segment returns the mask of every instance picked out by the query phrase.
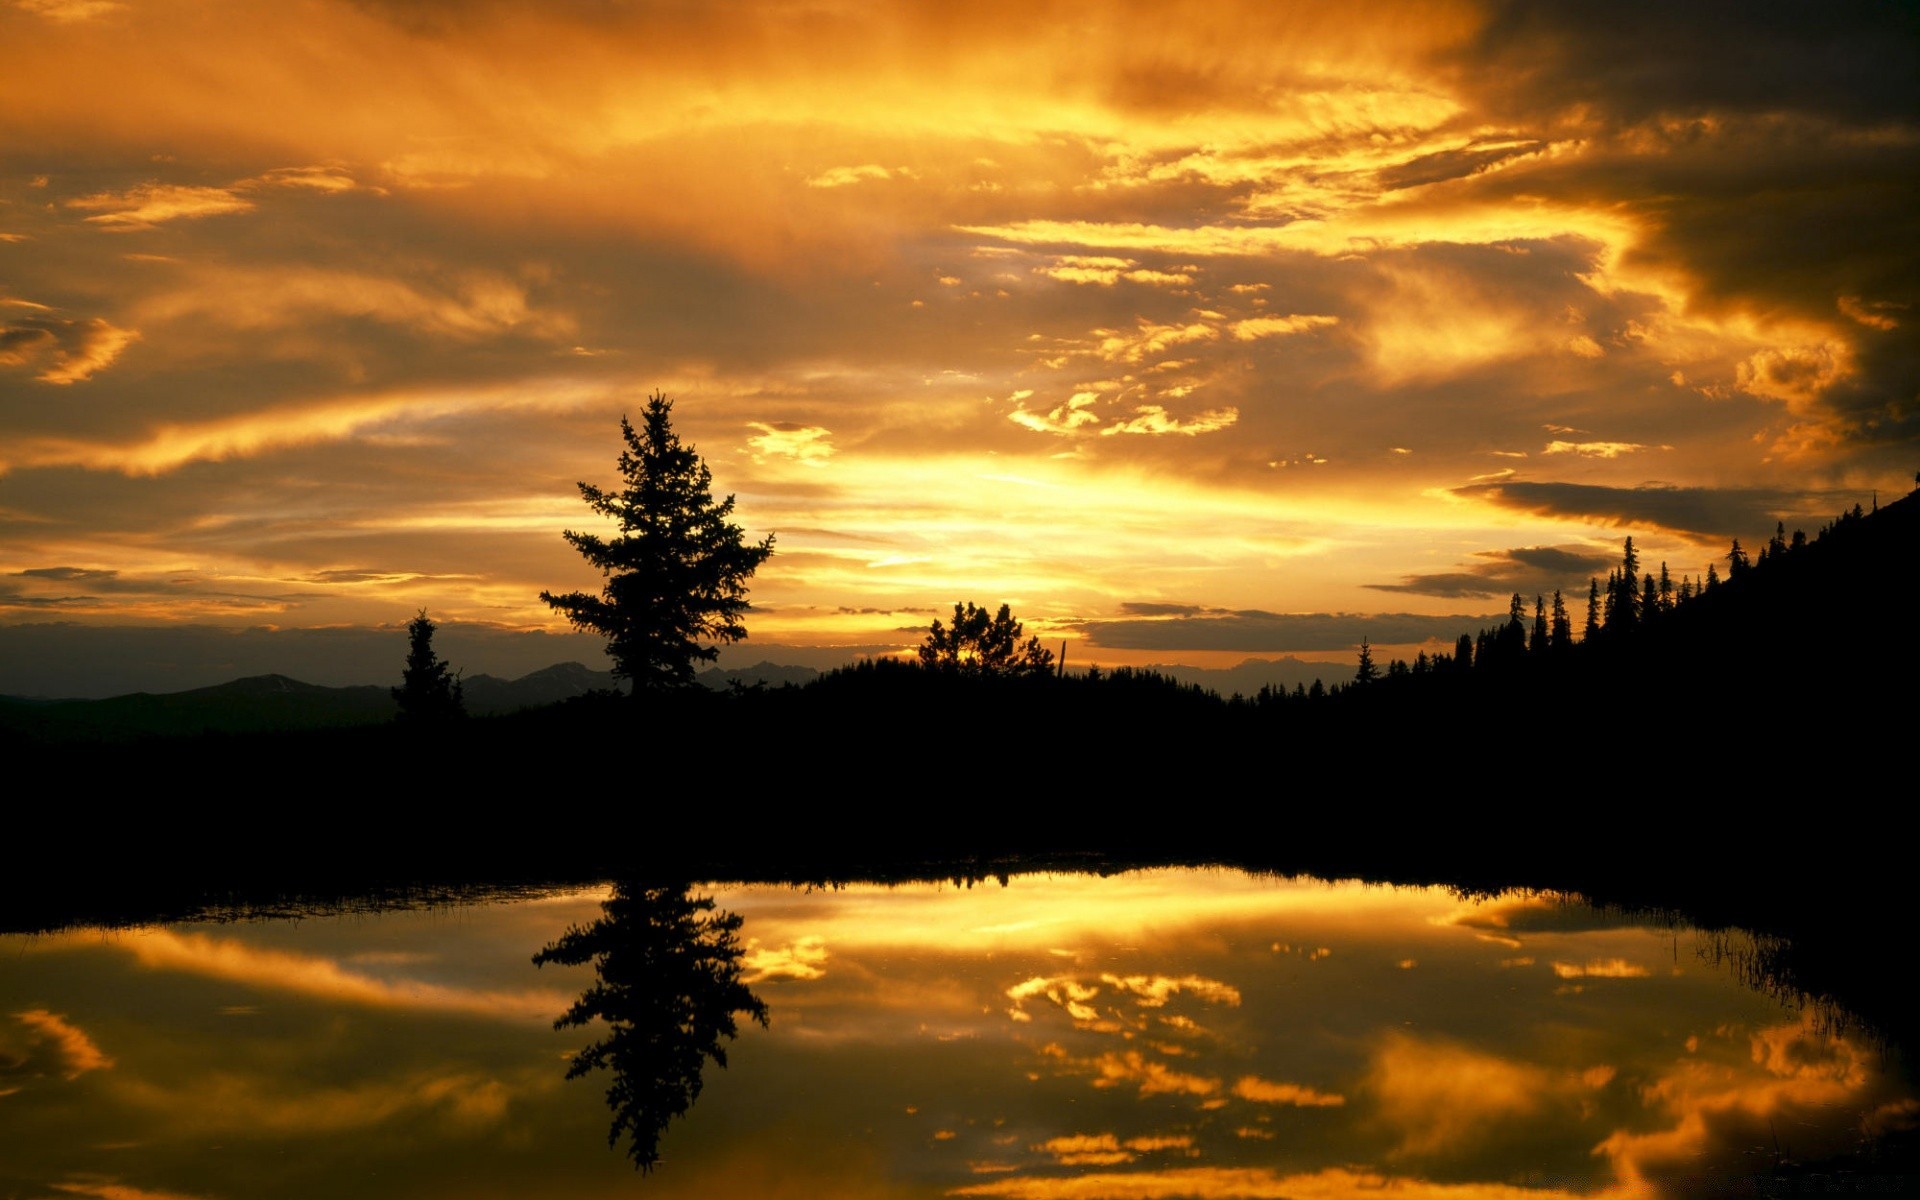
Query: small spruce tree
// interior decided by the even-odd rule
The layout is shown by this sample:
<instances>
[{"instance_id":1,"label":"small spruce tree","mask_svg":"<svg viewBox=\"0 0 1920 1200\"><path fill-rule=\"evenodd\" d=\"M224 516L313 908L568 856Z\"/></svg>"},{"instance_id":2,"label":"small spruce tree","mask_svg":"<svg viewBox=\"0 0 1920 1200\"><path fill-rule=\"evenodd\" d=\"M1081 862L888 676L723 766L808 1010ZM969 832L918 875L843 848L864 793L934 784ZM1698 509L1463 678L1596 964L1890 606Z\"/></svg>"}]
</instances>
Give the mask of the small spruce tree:
<instances>
[{"instance_id":1,"label":"small spruce tree","mask_svg":"<svg viewBox=\"0 0 1920 1200\"><path fill-rule=\"evenodd\" d=\"M464 716L463 687L459 677L434 650L432 640L436 627L423 607L408 625L409 648L402 686L389 689L399 705L398 720L409 723L428 723L443 722Z\"/></svg>"}]
</instances>

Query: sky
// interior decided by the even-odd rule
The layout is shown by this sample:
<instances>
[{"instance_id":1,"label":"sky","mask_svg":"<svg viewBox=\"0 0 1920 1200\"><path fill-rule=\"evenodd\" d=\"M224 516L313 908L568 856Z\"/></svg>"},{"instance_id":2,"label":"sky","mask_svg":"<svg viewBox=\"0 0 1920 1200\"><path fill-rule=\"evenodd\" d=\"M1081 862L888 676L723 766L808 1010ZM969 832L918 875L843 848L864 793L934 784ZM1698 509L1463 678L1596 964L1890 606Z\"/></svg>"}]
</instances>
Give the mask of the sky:
<instances>
[{"instance_id":1,"label":"sky","mask_svg":"<svg viewBox=\"0 0 1920 1200\"><path fill-rule=\"evenodd\" d=\"M716 911L738 913L741 977L768 1009L764 1028L743 1015L690 1110L665 1128L657 1169L642 1182L608 1138L607 1071L566 1080L569 1059L608 1027L553 1029L553 1020L597 979L590 967L532 966L534 952L600 917L602 891L465 907L0 936L0 1184L12 1194L130 1200L220 1200L229 1196L618 1195L1024 1200L1272 1200L1389 1195L1417 1200L1567 1200L1582 1196L1683 1197L1778 1178L1778 1162L1817 1163L1920 1120L1910 1079L1868 1039L1748 987L1714 947L1745 944L1530 893L1465 899L1453 892L1197 871L1021 876L974 886L716 887Z\"/></svg>"},{"instance_id":2,"label":"sky","mask_svg":"<svg viewBox=\"0 0 1920 1200\"><path fill-rule=\"evenodd\" d=\"M397 679L408 620L423 607L460 641L456 667L510 675L597 650L537 597L601 583L560 534L598 528L576 485L613 485L621 419L661 392L749 538L776 537L732 661L828 663L911 645L958 601L1004 604L1070 662L1230 664L1287 655L1350 662L1362 636L1396 654L1442 644L1557 586L1579 607L1631 534L1646 566L1698 577L1735 536L1752 542L1909 489L1919 463L1920 17L1912 5L1003 3L676 2L0 0L0 661L56 661L53 694L99 692L108 658L153 690L217 681L215 647L333 650L305 674L323 684Z\"/></svg>"}]
</instances>

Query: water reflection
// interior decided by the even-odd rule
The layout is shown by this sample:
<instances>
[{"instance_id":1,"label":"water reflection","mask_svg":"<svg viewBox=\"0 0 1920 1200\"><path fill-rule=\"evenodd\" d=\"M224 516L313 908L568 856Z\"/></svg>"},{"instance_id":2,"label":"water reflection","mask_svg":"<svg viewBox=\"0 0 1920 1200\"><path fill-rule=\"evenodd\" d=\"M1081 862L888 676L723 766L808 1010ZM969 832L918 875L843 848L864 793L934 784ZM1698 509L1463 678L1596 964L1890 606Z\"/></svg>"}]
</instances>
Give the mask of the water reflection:
<instances>
[{"instance_id":1,"label":"water reflection","mask_svg":"<svg viewBox=\"0 0 1920 1200\"><path fill-rule=\"evenodd\" d=\"M1372 1194L1421 1197L1679 1196L1754 1191L1920 1118L1902 1075L1855 1036L1740 985L1693 933L1531 894L1465 900L1442 890L1281 881L1227 872L1162 871L1113 876L1015 876L1007 885L711 889L620 889L449 911L0 939L0 1196L231 1197L496 1195L717 1197L1246 1198ZM608 1114L598 1090L565 1079L607 1065L616 1138L659 1164L642 1182L607 1142Z\"/></svg>"},{"instance_id":2,"label":"water reflection","mask_svg":"<svg viewBox=\"0 0 1920 1200\"><path fill-rule=\"evenodd\" d=\"M603 915L588 926L575 926L532 957L534 965L591 963L597 979L553 1024L556 1030L605 1022L608 1033L572 1057L565 1078L572 1080L608 1068L612 1074L605 1096L614 1116L607 1142L613 1146L626 1133L629 1157L640 1171L650 1171L659 1159L659 1140L670 1120L686 1113L700 1093L706 1059L724 1068L728 1057L721 1040L737 1036L736 1014L743 1013L765 1027L768 1009L741 980L740 915L715 911L712 897L694 897L687 887L650 887L622 882L602 905Z\"/></svg>"}]
</instances>

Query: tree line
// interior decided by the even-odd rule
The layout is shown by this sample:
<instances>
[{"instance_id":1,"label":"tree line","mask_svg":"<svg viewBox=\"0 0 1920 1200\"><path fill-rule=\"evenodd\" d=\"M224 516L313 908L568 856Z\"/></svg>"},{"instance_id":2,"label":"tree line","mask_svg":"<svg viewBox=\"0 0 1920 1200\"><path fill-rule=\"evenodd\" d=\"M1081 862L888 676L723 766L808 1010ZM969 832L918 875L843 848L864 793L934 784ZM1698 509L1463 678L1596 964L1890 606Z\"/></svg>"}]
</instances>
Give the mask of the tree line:
<instances>
[{"instance_id":1,"label":"tree line","mask_svg":"<svg viewBox=\"0 0 1920 1200\"><path fill-rule=\"evenodd\" d=\"M614 675L635 696L673 692L695 685L695 664L715 660L720 645L744 639L749 580L774 551L774 537L751 543L732 518L735 496L714 500L710 469L671 429L672 400L659 393L650 396L639 428L622 416L621 486L609 491L583 481L577 485L589 509L615 523L615 536L565 530L563 537L605 577L601 592L540 593L540 598L580 629L604 636ZM1284 689L1269 685L1248 699L1237 695L1222 702L1261 709L1315 704L1332 699L1427 693L1464 681L1588 671L1647 642L1650 635L1698 625L1691 617L1754 579L1786 574L1822 547L1846 542L1878 509L1872 514L1855 504L1812 538L1779 522L1773 535L1751 556L1736 537L1723 558L1697 579L1644 563L1631 535L1606 579L1590 578L1578 634L1565 592L1511 595L1506 622L1459 636L1452 649L1378 664L1365 637L1350 680ZM950 680L1065 680L1064 662L1031 636L1004 603L996 611L956 601L950 622L935 619L910 664L867 663L830 673L888 688L904 687L897 666ZM459 677L432 650L433 624L423 609L409 626L409 653L401 687L393 689L404 723L443 722L463 715ZM1151 671L1095 669L1077 674L1089 684L1172 693L1182 686Z\"/></svg>"}]
</instances>

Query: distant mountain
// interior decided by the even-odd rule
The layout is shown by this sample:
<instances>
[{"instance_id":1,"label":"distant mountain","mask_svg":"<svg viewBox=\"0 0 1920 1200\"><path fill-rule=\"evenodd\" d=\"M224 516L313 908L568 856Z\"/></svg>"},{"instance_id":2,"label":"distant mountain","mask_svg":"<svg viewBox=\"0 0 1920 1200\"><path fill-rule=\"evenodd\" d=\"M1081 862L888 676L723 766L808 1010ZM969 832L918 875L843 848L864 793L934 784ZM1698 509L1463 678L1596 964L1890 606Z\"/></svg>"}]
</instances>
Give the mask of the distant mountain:
<instances>
[{"instance_id":1,"label":"distant mountain","mask_svg":"<svg viewBox=\"0 0 1920 1200\"><path fill-rule=\"evenodd\" d=\"M548 705L596 691L615 689L616 682L611 672L594 670L578 662L567 662L550 666L513 680L482 674L461 679L466 710L473 715L492 715Z\"/></svg>"},{"instance_id":2,"label":"distant mountain","mask_svg":"<svg viewBox=\"0 0 1920 1200\"><path fill-rule=\"evenodd\" d=\"M312 685L280 675L246 677L215 686L165 694L138 693L101 700L34 701L0 700L0 728L40 738L63 740L140 735L176 735L209 732L233 733L356 725L391 720L396 706L387 688L374 686L335 688Z\"/></svg>"},{"instance_id":3,"label":"distant mountain","mask_svg":"<svg viewBox=\"0 0 1920 1200\"><path fill-rule=\"evenodd\" d=\"M53 700L0 697L0 730L38 740L74 741L134 736L257 732L376 724L391 721L398 711L388 686L329 687L309 684L276 673L175 693L137 693L100 700ZM598 691L620 690L611 672L594 670L578 662L565 662L510 680L483 674L462 679L464 704L470 716L487 716L543 707ZM746 669L709 668L697 680L710 690L723 691L733 687L804 685L820 675L815 669L762 662Z\"/></svg>"}]
</instances>

